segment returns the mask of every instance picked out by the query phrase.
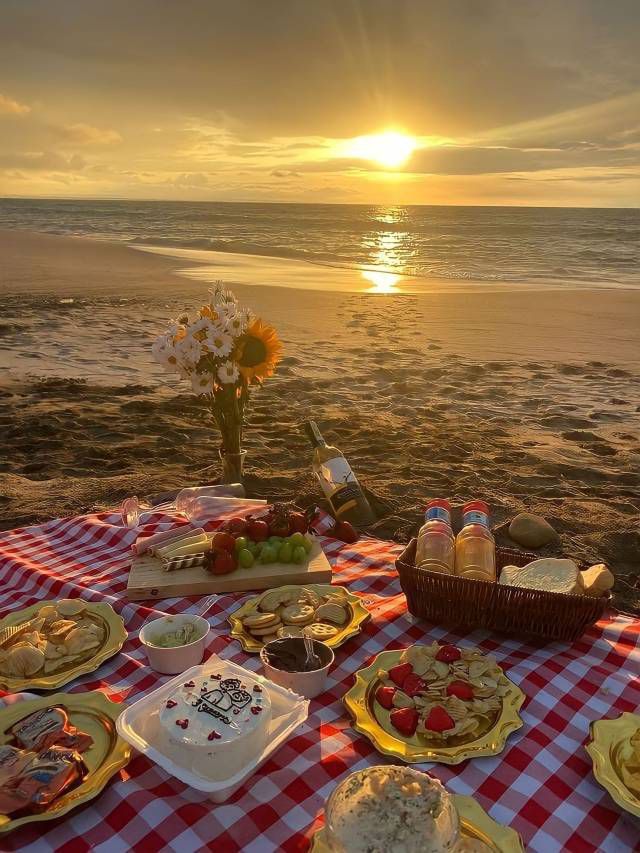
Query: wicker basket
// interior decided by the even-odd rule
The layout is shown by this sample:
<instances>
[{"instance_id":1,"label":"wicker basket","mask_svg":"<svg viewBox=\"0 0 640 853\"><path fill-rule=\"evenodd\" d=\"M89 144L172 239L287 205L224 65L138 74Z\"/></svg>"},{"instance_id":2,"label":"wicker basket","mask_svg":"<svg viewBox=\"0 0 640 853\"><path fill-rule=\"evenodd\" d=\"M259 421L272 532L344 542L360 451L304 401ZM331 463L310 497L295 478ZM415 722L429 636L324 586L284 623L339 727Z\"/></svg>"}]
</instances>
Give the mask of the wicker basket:
<instances>
[{"instance_id":1,"label":"wicker basket","mask_svg":"<svg viewBox=\"0 0 640 853\"><path fill-rule=\"evenodd\" d=\"M602 617L610 602L610 595L595 598L511 587L505 585L415 569L416 540L414 538L397 560L396 565L409 610L413 615L435 624L468 630L485 629L545 641L574 641ZM540 556L497 546L496 551L496 564L498 572L507 564L523 566Z\"/></svg>"}]
</instances>

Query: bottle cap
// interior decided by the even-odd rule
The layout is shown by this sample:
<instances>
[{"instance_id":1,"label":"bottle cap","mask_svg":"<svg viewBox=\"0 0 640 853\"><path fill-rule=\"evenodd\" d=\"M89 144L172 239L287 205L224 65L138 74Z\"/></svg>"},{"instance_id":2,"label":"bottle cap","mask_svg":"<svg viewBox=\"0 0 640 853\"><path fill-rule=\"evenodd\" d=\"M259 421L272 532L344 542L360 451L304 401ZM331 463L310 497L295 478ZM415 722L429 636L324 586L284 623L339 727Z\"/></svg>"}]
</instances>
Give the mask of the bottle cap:
<instances>
[{"instance_id":1,"label":"bottle cap","mask_svg":"<svg viewBox=\"0 0 640 853\"><path fill-rule=\"evenodd\" d=\"M440 507L446 509L450 514L451 510L451 506L449 502L445 499L433 499L428 502L424 509L424 512L433 507Z\"/></svg>"},{"instance_id":2,"label":"bottle cap","mask_svg":"<svg viewBox=\"0 0 640 853\"><path fill-rule=\"evenodd\" d=\"M485 502L481 500L473 500L465 504L463 508L463 515L470 511L478 511L488 515L490 510L489 509L489 505Z\"/></svg>"}]
</instances>

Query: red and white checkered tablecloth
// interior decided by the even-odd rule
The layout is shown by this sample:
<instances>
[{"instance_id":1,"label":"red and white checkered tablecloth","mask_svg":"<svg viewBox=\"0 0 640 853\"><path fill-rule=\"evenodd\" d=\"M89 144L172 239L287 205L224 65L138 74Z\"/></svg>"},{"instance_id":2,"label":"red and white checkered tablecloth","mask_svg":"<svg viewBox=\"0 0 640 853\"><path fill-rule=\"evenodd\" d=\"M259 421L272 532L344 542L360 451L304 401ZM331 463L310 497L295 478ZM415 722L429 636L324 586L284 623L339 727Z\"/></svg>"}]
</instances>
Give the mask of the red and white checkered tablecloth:
<instances>
[{"instance_id":1,"label":"red and white checkered tablecloth","mask_svg":"<svg viewBox=\"0 0 640 853\"><path fill-rule=\"evenodd\" d=\"M218 806L169 776L140 754L90 803L56 821L34 825L0 837L0 850L142 852L165 850L261 853L305 851L313 832L321 825L323 804L336 783L352 770L387 761L366 739L352 730L340 698L353 683L353 674L381 651L433 639L476 644L495 655L510 677L528 696L523 711L524 727L510 737L504 751L498 756L471 760L457 767L418 764L442 780L452 792L474 796L495 820L519 830L529 850L537 853L640 850L640 825L618 807L594 780L585 747L590 721L640 708L640 621L619 615L605 620L576 643L538 646L481 632L463 636L415 620L408 614L393 563L400 546L367 538L350 547L325 537L322 543L334 569L334 581L363 596L373 615L361 634L338 649L328 691L310 704L309 718L228 803ZM129 603L125 595L130 547L138 532L121 527L119 515L103 513L54 521L0 535L0 616L45 599L81 596L88 600L109 602L123 617L130 636L121 653L64 689L73 692L101 690L117 700L134 701L164 680L149 669L137 638L138 628L153 611L152 602ZM227 614L248 597L247 593L222 596L210 614L212 628L208 650L257 671L258 656L245 654L227 635ZM181 523L174 514L157 512L143 526L148 534ZM170 599L157 604L168 612L193 612L197 599Z\"/></svg>"}]
</instances>

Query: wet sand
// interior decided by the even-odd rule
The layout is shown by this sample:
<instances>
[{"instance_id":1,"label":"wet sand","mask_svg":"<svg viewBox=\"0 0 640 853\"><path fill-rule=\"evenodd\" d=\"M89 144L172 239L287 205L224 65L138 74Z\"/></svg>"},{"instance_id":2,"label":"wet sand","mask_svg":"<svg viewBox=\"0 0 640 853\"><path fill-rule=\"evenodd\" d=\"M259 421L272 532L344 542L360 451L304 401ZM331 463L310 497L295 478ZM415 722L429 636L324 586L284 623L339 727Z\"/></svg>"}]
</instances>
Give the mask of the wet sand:
<instances>
[{"instance_id":1,"label":"wet sand","mask_svg":"<svg viewBox=\"0 0 640 853\"><path fill-rule=\"evenodd\" d=\"M380 518L372 533L405 542L419 522L421 507L429 497L445 495L455 502L481 496L490 502L499 540L507 541L503 525L520 509L542 513L561 534L564 552L592 562L607 560L616 575L616 601L622 608L640 610L638 508L640 489L640 406L637 331L640 326L640 290L568 290L427 286L422 293L364 293L360 274L278 260L282 282L306 284L301 290L261 284L260 258L207 254L206 261L152 254L105 242L0 231L0 433L5 451L0 462L0 525L5 528L118 502L128 494L152 495L193 483L215 481L217 441L209 416L184 385L151 361L150 343L169 317L203 302L210 279L223 277L243 302L279 329L287 350L276 377L254 396L247 438L249 492L307 505L319 499L301 423L316 418L328 440L340 446L371 493ZM321 292L322 276L343 288ZM272 283L277 271L272 258L264 266Z\"/></svg>"}]
</instances>

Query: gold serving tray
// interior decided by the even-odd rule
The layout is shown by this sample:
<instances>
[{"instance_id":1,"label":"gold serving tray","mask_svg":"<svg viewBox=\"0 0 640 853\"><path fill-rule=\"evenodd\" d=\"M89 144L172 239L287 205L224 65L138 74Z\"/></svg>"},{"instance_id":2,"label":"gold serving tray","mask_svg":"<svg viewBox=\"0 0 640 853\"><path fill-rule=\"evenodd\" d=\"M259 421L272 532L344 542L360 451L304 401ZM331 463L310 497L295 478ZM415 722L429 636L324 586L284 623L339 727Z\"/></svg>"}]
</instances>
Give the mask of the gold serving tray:
<instances>
[{"instance_id":1,"label":"gold serving tray","mask_svg":"<svg viewBox=\"0 0 640 853\"><path fill-rule=\"evenodd\" d=\"M525 848L518 832L495 822L472 797L453 794L454 803L460 817L461 829L463 838L483 841L495 853L524 853ZM324 828L315 833L312 840L311 853L330 853L329 848L325 840Z\"/></svg>"},{"instance_id":2,"label":"gold serving tray","mask_svg":"<svg viewBox=\"0 0 640 853\"><path fill-rule=\"evenodd\" d=\"M508 735L522 727L523 722L519 715L519 711L525 699L525 694L508 679L509 691L502 701L502 710L497 712L490 728L478 735L474 733L472 741L465 735L450 739L446 744L436 741L429 742L424 736L415 735L410 739L402 739L387 720L379 721L373 711L374 694L380 683L377 674L379 669L388 670L399 663L403 650L393 650L378 654L371 665L357 672L355 684L342 698L352 718L352 727L367 737L381 753L400 759L408 763L435 762L451 765L458 764L467 759L499 754L504 748ZM389 713L383 710L381 717Z\"/></svg>"},{"instance_id":3,"label":"gold serving tray","mask_svg":"<svg viewBox=\"0 0 640 853\"><path fill-rule=\"evenodd\" d=\"M337 594L342 595L352 614L348 623L339 630L338 634L328 640L324 641L326 645L336 649L361 631L362 625L368 621L371 615L362 602L359 596L349 592L344 587L330 584L304 584L304 586L313 590L319 595ZM244 651L251 653L258 653L263 647L263 643L257 638L248 633L242 625L242 619L249 614L256 611L258 602L264 593L246 602L238 609L229 615L228 620L232 626L231 637L239 640Z\"/></svg>"},{"instance_id":4,"label":"gold serving tray","mask_svg":"<svg viewBox=\"0 0 640 853\"><path fill-rule=\"evenodd\" d=\"M122 619L109 604L85 602L87 611L101 620L105 629L105 639L101 647L85 660L75 664L71 663L54 673L21 678L0 675L0 689L9 692L19 692L27 690L50 690L59 688L81 675L93 672L105 661L119 652L128 636ZM49 604L55 605L57 601L41 601L36 604L5 616L0 622L0 631L10 626L18 625L29 620L35 616L39 609Z\"/></svg>"},{"instance_id":5,"label":"gold serving tray","mask_svg":"<svg viewBox=\"0 0 640 853\"><path fill-rule=\"evenodd\" d=\"M131 755L131 747L117 735L115 722L124 706L111 701L100 691L73 694L59 693L34 700L27 700L14 703L0 710L0 746L10 742L11 738L7 733L12 725L35 711L57 705L64 707L72 724L93 738L94 744L82 755L90 772L83 782L55 801L46 811L39 814L30 814L13 819L9 816L0 814L0 833L6 833L26 824L56 819L78 806L89 801L102 791L109 779L129 762Z\"/></svg>"},{"instance_id":6,"label":"gold serving tray","mask_svg":"<svg viewBox=\"0 0 640 853\"><path fill-rule=\"evenodd\" d=\"M631 751L629 741L631 737L640 727L640 715L626 712L616 719L604 719L592 722L590 726L590 741L585 748L592 760L594 776L598 782L621 808L640 819L640 799L625 784L620 774L620 765L628 756Z\"/></svg>"}]
</instances>

